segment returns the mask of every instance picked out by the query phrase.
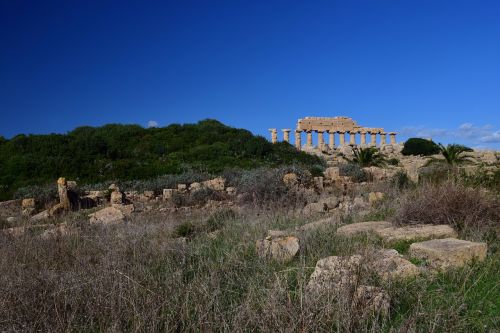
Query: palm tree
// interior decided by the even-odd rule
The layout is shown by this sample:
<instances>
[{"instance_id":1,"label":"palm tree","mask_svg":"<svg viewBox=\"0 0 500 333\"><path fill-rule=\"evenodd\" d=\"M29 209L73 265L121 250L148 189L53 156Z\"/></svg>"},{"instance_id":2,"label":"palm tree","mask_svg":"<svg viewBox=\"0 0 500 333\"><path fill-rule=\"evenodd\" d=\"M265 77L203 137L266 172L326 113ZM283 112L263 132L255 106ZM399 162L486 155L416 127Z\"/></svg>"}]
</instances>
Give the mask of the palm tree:
<instances>
[{"instance_id":1,"label":"palm tree","mask_svg":"<svg viewBox=\"0 0 500 333\"><path fill-rule=\"evenodd\" d=\"M455 165L463 163L469 160L470 156L463 155L464 153L474 151L470 148L459 144L449 144L446 146L439 144L439 148L441 153L449 165Z\"/></svg>"},{"instance_id":2,"label":"palm tree","mask_svg":"<svg viewBox=\"0 0 500 333\"><path fill-rule=\"evenodd\" d=\"M385 154L384 156L376 147L361 148L353 147L353 157L352 162L357 163L360 167L381 166L385 166L386 162Z\"/></svg>"}]
</instances>

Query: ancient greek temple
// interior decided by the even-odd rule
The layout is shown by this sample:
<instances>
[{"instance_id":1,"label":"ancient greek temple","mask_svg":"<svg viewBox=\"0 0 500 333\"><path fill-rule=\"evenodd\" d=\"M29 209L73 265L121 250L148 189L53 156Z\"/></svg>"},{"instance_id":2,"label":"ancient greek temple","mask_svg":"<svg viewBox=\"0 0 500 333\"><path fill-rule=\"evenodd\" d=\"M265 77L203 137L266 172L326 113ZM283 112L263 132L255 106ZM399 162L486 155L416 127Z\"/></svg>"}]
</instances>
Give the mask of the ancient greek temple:
<instances>
[{"instance_id":1,"label":"ancient greek temple","mask_svg":"<svg viewBox=\"0 0 500 333\"><path fill-rule=\"evenodd\" d=\"M324 134L328 132L328 148L334 149L338 146L350 145L373 146L380 146L387 145L387 136L389 134L391 146L396 144L396 132L387 132L382 128L371 128L359 126L354 120L348 117L306 117L298 120L297 128L294 132L295 136L295 145L298 150L302 149L302 133L306 132L306 148L314 148L313 141L313 132L317 132L317 143L316 147L322 149L326 148ZM278 140L278 132L276 128L268 129L271 133L271 141L275 144ZM291 129L283 129L283 140L290 143L290 135ZM371 137L367 143L367 135ZM379 135L379 140L376 139Z\"/></svg>"}]
</instances>

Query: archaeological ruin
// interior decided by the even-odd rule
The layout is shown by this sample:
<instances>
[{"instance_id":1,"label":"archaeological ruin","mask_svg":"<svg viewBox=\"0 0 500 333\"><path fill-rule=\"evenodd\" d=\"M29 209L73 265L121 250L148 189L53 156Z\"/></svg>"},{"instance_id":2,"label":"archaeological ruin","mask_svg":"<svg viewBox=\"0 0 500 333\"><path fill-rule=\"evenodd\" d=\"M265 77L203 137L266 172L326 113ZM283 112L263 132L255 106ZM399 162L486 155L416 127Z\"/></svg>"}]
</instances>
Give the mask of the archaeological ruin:
<instances>
[{"instance_id":1,"label":"archaeological ruin","mask_svg":"<svg viewBox=\"0 0 500 333\"><path fill-rule=\"evenodd\" d=\"M295 131L295 145L298 150L302 149L302 133L306 132L306 141L305 148L334 149L345 145L358 146L375 146L396 145L396 132L387 132L382 128L373 128L360 126L351 118L338 116L340 117L307 117L298 120L297 127ZM271 142L276 143L278 140L278 131L276 128L268 129L271 133ZM282 129L283 133L283 140L290 143L290 135L291 129ZM313 146L313 132L317 132L317 145ZM325 144L324 133L328 133L328 144ZM370 141L367 143L367 133L370 137ZM360 140L355 139L357 134L359 134ZM390 142L386 141L389 134ZM377 135L381 137L377 141ZM338 141L335 140L338 135ZM348 138L345 136L349 134Z\"/></svg>"}]
</instances>

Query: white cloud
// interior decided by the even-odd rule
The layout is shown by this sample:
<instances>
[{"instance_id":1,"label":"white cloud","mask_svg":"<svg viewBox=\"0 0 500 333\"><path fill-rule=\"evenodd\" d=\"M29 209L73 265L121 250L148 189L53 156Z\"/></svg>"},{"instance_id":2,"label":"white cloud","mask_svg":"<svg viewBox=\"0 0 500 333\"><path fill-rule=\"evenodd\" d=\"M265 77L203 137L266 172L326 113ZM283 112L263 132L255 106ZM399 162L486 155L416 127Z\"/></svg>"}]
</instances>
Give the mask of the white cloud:
<instances>
[{"instance_id":1,"label":"white cloud","mask_svg":"<svg viewBox=\"0 0 500 333\"><path fill-rule=\"evenodd\" d=\"M402 135L428 138L435 138L455 140L464 140L477 145L484 144L493 144L500 143L500 131L494 129L492 125L477 126L471 123L465 123L454 129L430 128L421 126L405 127L400 132Z\"/></svg>"},{"instance_id":2,"label":"white cloud","mask_svg":"<svg viewBox=\"0 0 500 333\"><path fill-rule=\"evenodd\" d=\"M149 122L148 120L147 127L150 128L159 127L159 126L158 122L154 120L150 120Z\"/></svg>"},{"instance_id":3,"label":"white cloud","mask_svg":"<svg viewBox=\"0 0 500 333\"><path fill-rule=\"evenodd\" d=\"M497 132L494 132L489 135L483 136L480 140L481 142L486 143L500 143L500 131L495 131Z\"/></svg>"}]
</instances>

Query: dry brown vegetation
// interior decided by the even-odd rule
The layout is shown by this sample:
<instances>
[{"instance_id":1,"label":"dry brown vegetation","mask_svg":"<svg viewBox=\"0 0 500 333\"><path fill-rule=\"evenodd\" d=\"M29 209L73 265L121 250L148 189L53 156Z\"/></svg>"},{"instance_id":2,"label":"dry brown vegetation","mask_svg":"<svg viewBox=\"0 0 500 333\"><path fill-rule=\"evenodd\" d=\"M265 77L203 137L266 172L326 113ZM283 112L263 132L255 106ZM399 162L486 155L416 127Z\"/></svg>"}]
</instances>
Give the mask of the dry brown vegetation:
<instances>
[{"instance_id":1,"label":"dry brown vegetation","mask_svg":"<svg viewBox=\"0 0 500 333\"><path fill-rule=\"evenodd\" d=\"M255 241L264 237L268 229L287 229L310 222L309 218L293 217L289 210L302 201L285 197L287 192L271 191L263 184L253 184L249 181L247 186L255 192L246 199L250 209L239 212L224 210L210 216L196 215L169 215L153 212L138 215L126 224L104 227L88 225L86 216L73 213L65 221L78 230L72 235L42 240L35 231L16 238L0 234L0 331L27 331L60 332L74 331L145 332L157 331L176 332L249 332L322 332L492 332L500 326L500 304L498 239L489 240L490 252L487 261L440 274L424 274L420 277L391 283L381 281L367 271L361 273L359 283L383 287L392 298L390 313L386 316L375 314L367 316L352 306L350 296L338 297L332 295L316 298L308 294L305 287L317 261L328 256L362 254L369 258L374 249L385 245L374 236L346 239L336 235L337 226L332 225L320 231L313 231L301 238L300 254L290 263L271 262L259 258L255 252ZM387 193L387 199L372 209L371 216L377 219L389 218L395 212L395 219L405 223L448 223L461 227L461 236L467 238L466 228L487 227L490 231L498 227L498 199L482 191L451 183L399 189L389 183L377 185ZM178 238L179 232L188 223L193 226L188 239ZM276 200L276 205L263 205L264 200ZM360 217L353 215L344 218L355 222Z\"/></svg>"}]
</instances>

